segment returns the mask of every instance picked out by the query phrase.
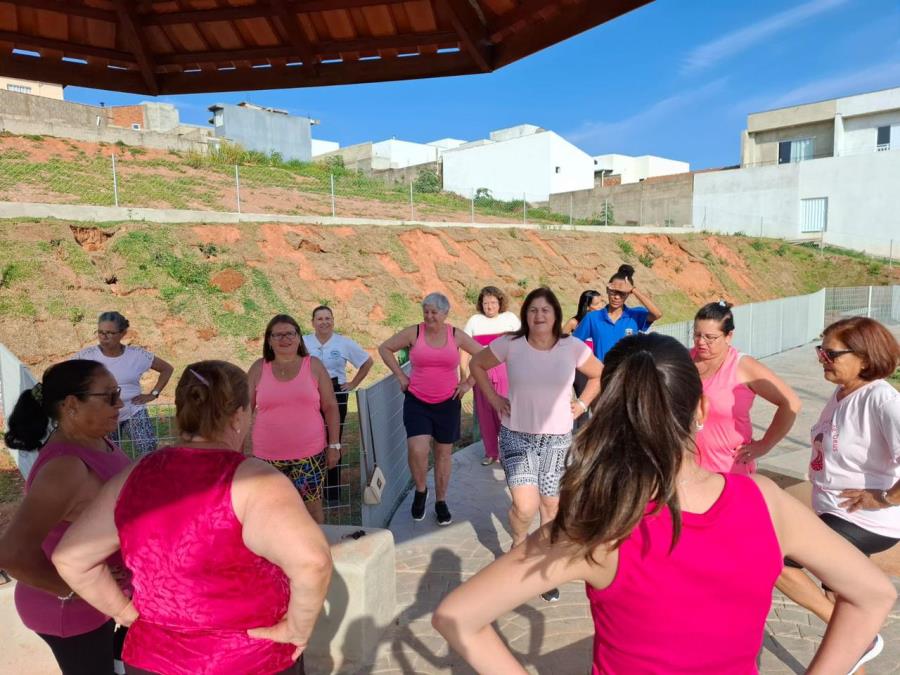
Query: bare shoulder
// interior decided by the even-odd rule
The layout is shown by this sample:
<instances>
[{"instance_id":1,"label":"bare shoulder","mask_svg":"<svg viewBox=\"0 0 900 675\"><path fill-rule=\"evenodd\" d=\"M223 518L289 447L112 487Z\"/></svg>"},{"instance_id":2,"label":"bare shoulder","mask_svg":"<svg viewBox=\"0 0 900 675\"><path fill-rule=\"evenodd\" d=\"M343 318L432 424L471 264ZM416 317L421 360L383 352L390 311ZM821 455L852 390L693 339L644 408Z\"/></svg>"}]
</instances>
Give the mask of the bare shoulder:
<instances>
[{"instance_id":1,"label":"bare shoulder","mask_svg":"<svg viewBox=\"0 0 900 675\"><path fill-rule=\"evenodd\" d=\"M261 371L263 363L263 359L261 358L255 361L250 367L247 372L249 377L258 377Z\"/></svg>"}]
</instances>

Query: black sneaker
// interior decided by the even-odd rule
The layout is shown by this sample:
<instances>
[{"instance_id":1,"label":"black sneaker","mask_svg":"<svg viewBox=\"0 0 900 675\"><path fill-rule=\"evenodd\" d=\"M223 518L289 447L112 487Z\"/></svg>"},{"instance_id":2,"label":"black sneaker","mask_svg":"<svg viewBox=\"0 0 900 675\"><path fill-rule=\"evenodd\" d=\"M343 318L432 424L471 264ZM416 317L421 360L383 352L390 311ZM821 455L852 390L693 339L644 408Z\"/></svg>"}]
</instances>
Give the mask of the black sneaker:
<instances>
[{"instance_id":1,"label":"black sneaker","mask_svg":"<svg viewBox=\"0 0 900 675\"><path fill-rule=\"evenodd\" d=\"M557 602L560 598L560 593L558 588L553 588L546 592L541 594L541 598L548 602Z\"/></svg>"},{"instance_id":2,"label":"black sneaker","mask_svg":"<svg viewBox=\"0 0 900 675\"><path fill-rule=\"evenodd\" d=\"M449 509L445 501L437 501L435 504L435 511L438 524L442 526L448 525L452 523L452 517Z\"/></svg>"},{"instance_id":3,"label":"black sneaker","mask_svg":"<svg viewBox=\"0 0 900 675\"><path fill-rule=\"evenodd\" d=\"M423 492L415 491L414 498L411 509L411 513L413 520L420 521L424 518L428 489L426 488Z\"/></svg>"}]
</instances>

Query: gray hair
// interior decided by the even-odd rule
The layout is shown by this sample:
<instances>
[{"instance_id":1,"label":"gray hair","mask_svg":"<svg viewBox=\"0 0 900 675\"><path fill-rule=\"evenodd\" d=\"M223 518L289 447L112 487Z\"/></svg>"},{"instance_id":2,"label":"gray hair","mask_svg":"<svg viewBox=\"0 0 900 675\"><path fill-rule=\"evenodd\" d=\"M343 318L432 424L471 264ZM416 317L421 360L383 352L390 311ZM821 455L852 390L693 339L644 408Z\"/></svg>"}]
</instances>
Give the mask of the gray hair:
<instances>
[{"instance_id":1,"label":"gray hair","mask_svg":"<svg viewBox=\"0 0 900 675\"><path fill-rule=\"evenodd\" d=\"M98 324L104 322L111 322L115 323L117 330L121 332L127 330L130 324L126 318L120 313L116 311L108 311L100 314L98 318Z\"/></svg>"},{"instance_id":2,"label":"gray hair","mask_svg":"<svg viewBox=\"0 0 900 675\"><path fill-rule=\"evenodd\" d=\"M423 309L428 305L432 306L438 311L442 313L449 313L450 307L450 303L447 297L443 294L436 292L431 292L421 302Z\"/></svg>"}]
</instances>

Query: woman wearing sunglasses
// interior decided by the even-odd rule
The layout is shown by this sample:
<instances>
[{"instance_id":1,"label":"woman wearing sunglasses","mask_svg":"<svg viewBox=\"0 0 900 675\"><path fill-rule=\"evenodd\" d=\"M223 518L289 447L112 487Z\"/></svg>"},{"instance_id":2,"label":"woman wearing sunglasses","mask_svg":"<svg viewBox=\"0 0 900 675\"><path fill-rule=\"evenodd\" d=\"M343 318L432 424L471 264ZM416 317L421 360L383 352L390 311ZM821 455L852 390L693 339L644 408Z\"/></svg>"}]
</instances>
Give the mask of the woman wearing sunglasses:
<instances>
[{"instance_id":1,"label":"woman wearing sunglasses","mask_svg":"<svg viewBox=\"0 0 900 675\"><path fill-rule=\"evenodd\" d=\"M584 341L591 341L594 355L602 362L607 352L623 337L647 331L651 325L662 317L662 312L652 301L647 294L637 289L634 283L634 268L624 263L610 279L606 287L607 305L601 309L588 313L574 330L573 335ZM626 305L626 300L632 295L643 307L630 307Z\"/></svg>"},{"instance_id":2,"label":"woman wearing sunglasses","mask_svg":"<svg viewBox=\"0 0 900 675\"><path fill-rule=\"evenodd\" d=\"M815 347L824 378L837 386L811 431L812 452L809 474L813 486L812 508L826 524L868 556L889 549L900 541L900 393L886 381L900 365L900 346L892 333L877 321L862 316L837 321L826 328L821 345ZM824 585L824 594L794 561L787 559L777 587L786 595L828 623L833 615L835 597ZM874 658L881 651L883 644L879 635L861 662Z\"/></svg>"},{"instance_id":3,"label":"woman wearing sunglasses","mask_svg":"<svg viewBox=\"0 0 900 675\"><path fill-rule=\"evenodd\" d=\"M755 460L769 452L791 429L801 407L801 401L791 387L764 365L753 358L738 351L731 345L735 327L731 304L721 301L704 305L696 314L694 320L692 357L700 374L705 395L709 401L709 413L702 429L697 430L696 440L701 466L715 472L749 474L755 470ZM750 412L757 394L778 408L762 438L754 440Z\"/></svg>"},{"instance_id":4,"label":"woman wearing sunglasses","mask_svg":"<svg viewBox=\"0 0 900 675\"><path fill-rule=\"evenodd\" d=\"M99 314L97 331L98 343L80 351L74 358L92 360L101 363L115 378L122 390L123 404L119 412L119 423L112 437L116 444L122 445L123 436L127 433L135 454L139 456L155 449L158 441L155 429L147 411L146 404L157 399L171 377L174 369L168 362L137 346L121 344L130 324L123 315L115 310ZM140 378L148 369L159 373L157 381L148 394L142 393Z\"/></svg>"},{"instance_id":5,"label":"woman wearing sunglasses","mask_svg":"<svg viewBox=\"0 0 900 675\"><path fill-rule=\"evenodd\" d=\"M16 608L24 625L38 634L50 647L62 672L66 674L113 673L114 663L114 621L76 596L51 563L50 556L70 525L96 496L104 483L130 464L129 458L106 438L117 428L119 411L123 406L118 385L111 373L95 360L69 360L52 366L45 372L41 383L22 393L9 419L5 442L8 447L21 450L41 450L26 480L25 496L9 526L0 538L0 565L19 581L15 589ZM121 561L117 556L109 561L114 569L123 570ZM45 442L48 429L52 430Z\"/></svg>"}]
</instances>

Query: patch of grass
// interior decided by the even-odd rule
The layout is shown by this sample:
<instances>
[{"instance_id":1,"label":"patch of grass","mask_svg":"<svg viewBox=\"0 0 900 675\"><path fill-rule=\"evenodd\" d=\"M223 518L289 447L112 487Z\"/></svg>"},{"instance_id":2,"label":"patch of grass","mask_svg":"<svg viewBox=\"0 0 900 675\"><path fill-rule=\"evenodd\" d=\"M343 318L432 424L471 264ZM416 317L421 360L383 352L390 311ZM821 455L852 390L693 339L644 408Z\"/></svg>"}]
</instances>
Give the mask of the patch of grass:
<instances>
[{"instance_id":1,"label":"patch of grass","mask_svg":"<svg viewBox=\"0 0 900 675\"><path fill-rule=\"evenodd\" d=\"M634 255L635 251L633 245L629 242L623 239L619 239L616 243L622 254L626 256L630 256Z\"/></svg>"},{"instance_id":2,"label":"patch of grass","mask_svg":"<svg viewBox=\"0 0 900 675\"><path fill-rule=\"evenodd\" d=\"M789 245L785 244L781 244L774 250L774 254L780 257L784 257L789 251Z\"/></svg>"},{"instance_id":3,"label":"patch of grass","mask_svg":"<svg viewBox=\"0 0 900 675\"><path fill-rule=\"evenodd\" d=\"M32 259L27 261L14 261L6 264L0 267L0 289L9 288L17 283L25 280L34 275L38 268L38 263Z\"/></svg>"},{"instance_id":4,"label":"patch of grass","mask_svg":"<svg viewBox=\"0 0 900 675\"><path fill-rule=\"evenodd\" d=\"M642 254L638 255L638 261L644 266L648 268L652 268L654 263L654 258L651 254L647 253Z\"/></svg>"},{"instance_id":5,"label":"patch of grass","mask_svg":"<svg viewBox=\"0 0 900 675\"><path fill-rule=\"evenodd\" d=\"M40 142L44 141L44 136L35 134L25 134L22 138L35 142Z\"/></svg>"},{"instance_id":6,"label":"patch of grass","mask_svg":"<svg viewBox=\"0 0 900 675\"><path fill-rule=\"evenodd\" d=\"M900 391L900 370L897 370L888 378L888 382Z\"/></svg>"},{"instance_id":7,"label":"patch of grass","mask_svg":"<svg viewBox=\"0 0 900 675\"><path fill-rule=\"evenodd\" d=\"M37 318L37 309L30 297L25 293L19 293L14 295L0 295L0 316L4 316L12 318Z\"/></svg>"},{"instance_id":8,"label":"patch of grass","mask_svg":"<svg viewBox=\"0 0 900 675\"><path fill-rule=\"evenodd\" d=\"M757 239L750 242L751 248L758 252L762 252L768 249L768 245L762 240Z\"/></svg>"}]
</instances>

